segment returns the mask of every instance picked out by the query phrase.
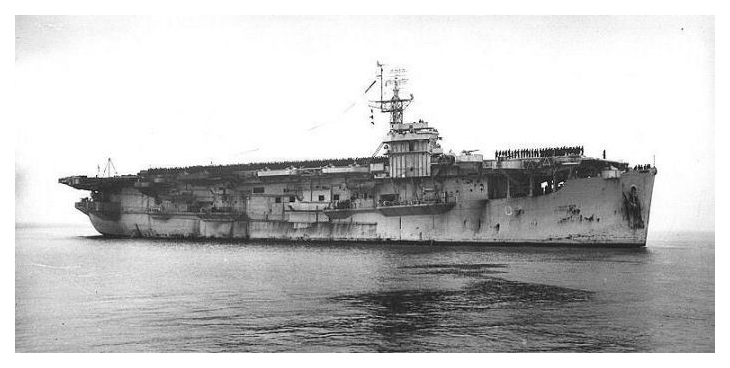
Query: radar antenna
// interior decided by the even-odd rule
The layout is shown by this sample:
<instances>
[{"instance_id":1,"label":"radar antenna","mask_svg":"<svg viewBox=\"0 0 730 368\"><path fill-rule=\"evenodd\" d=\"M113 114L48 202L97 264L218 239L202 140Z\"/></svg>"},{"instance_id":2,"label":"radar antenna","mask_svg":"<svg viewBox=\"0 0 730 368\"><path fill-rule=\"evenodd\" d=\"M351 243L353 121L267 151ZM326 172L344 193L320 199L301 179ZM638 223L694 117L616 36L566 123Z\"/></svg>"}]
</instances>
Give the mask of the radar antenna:
<instances>
[{"instance_id":1,"label":"radar antenna","mask_svg":"<svg viewBox=\"0 0 730 368\"><path fill-rule=\"evenodd\" d=\"M408 80L405 75L407 70L400 68L390 69L387 80L384 75L384 64L377 62L378 73L375 77L380 80L380 85L381 93L380 100L376 101L371 101L370 107L379 109L382 113L390 113L391 117L390 124L403 124L403 112L408 105L413 101L412 93L409 98L401 98L399 95L401 88ZM386 100L384 96L384 86L392 86L392 97Z\"/></svg>"}]
</instances>

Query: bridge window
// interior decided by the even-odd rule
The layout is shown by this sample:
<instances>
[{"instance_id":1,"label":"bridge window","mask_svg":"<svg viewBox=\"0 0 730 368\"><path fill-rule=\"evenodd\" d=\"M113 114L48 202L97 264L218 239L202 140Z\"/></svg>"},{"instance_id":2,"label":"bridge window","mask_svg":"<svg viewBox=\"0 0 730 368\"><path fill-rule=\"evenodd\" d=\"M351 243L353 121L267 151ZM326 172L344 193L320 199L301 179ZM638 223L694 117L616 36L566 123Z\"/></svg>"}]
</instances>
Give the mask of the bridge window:
<instances>
[{"instance_id":1,"label":"bridge window","mask_svg":"<svg viewBox=\"0 0 730 368\"><path fill-rule=\"evenodd\" d=\"M281 197L276 197L275 199L275 203L281 203Z\"/></svg>"},{"instance_id":2,"label":"bridge window","mask_svg":"<svg viewBox=\"0 0 730 368\"><path fill-rule=\"evenodd\" d=\"M340 199L340 195L338 194L334 194L333 196L333 200L336 201L338 201Z\"/></svg>"},{"instance_id":3,"label":"bridge window","mask_svg":"<svg viewBox=\"0 0 730 368\"><path fill-rule=\"evenodd\" d=\"M319 194L318 199L320 202L325 200L325 196L324 195L320 195Z\"/></svg>"},{"instance_id":4,"label":"bridge window","mask_svg":"<svg viewBox=\"0 0 730 368\"><path fill-rule=\"evenodd\" d=\"M253 193L255 193L259 194L264 193L265 189L264 187L254 187L253 189Z\"/></svg>"}]
</instances>

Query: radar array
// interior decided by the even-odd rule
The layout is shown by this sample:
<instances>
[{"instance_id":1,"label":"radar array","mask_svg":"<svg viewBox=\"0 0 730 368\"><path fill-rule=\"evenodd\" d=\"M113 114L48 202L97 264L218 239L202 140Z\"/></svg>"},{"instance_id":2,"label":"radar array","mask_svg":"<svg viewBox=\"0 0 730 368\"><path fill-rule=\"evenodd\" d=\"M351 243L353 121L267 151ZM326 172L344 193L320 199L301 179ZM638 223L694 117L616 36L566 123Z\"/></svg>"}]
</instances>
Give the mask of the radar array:
<instances>
[{"instance_id":1,"label":"radar array","mask_svg":"<svg viewBox=\"0 0 730 368\"><path fill-rule=\"evenodd\" d=\"M384 64L377 62L378 73L375 79L380 81L380 99L376 101L370 101L371 113L373 108L377 108L384 113L390 113L391 117L391 124L403 124L403 111L413 100L413 96L411 93L409 98L401 98L399 95L402 85L406 84L408 80L406 76L406 69L402 68L393 68L388 71L387 77L384 72ZM392 95L390 99L385 99L384 92L384 87L392 87ZM374 117L371 114L371 119Z\"/></svg>"}]
</instances>

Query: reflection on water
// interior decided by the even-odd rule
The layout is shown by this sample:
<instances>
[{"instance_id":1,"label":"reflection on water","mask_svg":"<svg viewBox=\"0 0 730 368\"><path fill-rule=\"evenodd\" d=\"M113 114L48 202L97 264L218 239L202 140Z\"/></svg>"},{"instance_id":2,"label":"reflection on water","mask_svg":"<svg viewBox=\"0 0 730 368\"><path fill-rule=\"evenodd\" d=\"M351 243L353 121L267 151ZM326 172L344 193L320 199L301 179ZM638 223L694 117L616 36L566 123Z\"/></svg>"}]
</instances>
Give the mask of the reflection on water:
<instances>
[{"instance_id":1,"label":"reflection on water","mask_svg":"<svg viewBox=\"0 0 730 368\"><path fill-rule=\"evenodd\" d=\"M481 264L436 264L418 265L404 266L401 268L409 268L422 270L421 274L437 274L465 276L478 277L493 274L505 273L507 271L499 270L509 266L506 264L492 264L485 263Z\"/></svg>"},{"instance_id":2,"label":"reflection on water","mask_svg":"<svg viewBox=\"0 0 730 368\"><path fill-rule=\"evenodd\" d=\"M355 244L255 244L160 241L76 236L80 229L52 228L16 229L16 351L242 351L265 352L294 351L437 351L512 352L535 351L714 351L714 239L698 237L657 239L647 249L514 248L359 245Z\"/></svg>"},{"instance_id":3,"label":"reflection on water","mask_svg":"<svg viewBox=\"0 0 730 368\"><path fill-rule=\"evenodd\" d=\"M509 281L498 278L486 278L470 283L463 290L407 290L339 296L333 299L346 302L353 310L372 318L364 320L362 325L352 327L369 330L379 336L373 341L383 341L376 348L380 351L437 351L445 349L463 350L469 348L481 351L485 346L470 346L468 341L457 341L477 337L487 338L487 343L495 343L500 337L507 338L521 327L535 325L536 320L527 318L523 321L515 321L511 314L503 311L558 308L566 303L587 301L590 297L591 292L558 287ZM489 269L491 265L466 265L464 272L459 265L437 265L435 273L441 274L444 268L448 268L456 274L474 275L474 269ZM424 335L436 340L431 343L420 343L411 338L415 335ZM524 343L517 346L493 347L498 350L522 350L526 348Z\"/></svg>"}]
</instances>

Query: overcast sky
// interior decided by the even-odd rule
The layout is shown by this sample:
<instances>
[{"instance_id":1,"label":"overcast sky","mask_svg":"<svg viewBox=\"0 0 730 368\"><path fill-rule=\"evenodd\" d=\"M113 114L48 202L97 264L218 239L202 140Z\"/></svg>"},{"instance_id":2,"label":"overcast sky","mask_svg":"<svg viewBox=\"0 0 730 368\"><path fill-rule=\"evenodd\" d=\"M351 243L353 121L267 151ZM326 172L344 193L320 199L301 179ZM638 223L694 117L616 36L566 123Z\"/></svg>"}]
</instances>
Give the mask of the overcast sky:
<instances>
[{"instance_id":1,"label":"overcast sky","mask_svg":"<svg viewBox=\"0 0 730 368\"><path fill-rule=\"evenodd\" d=\"M16 124L16 222L89 222L72 204L86 193L56 183L59 177L77 174L94 175L110 156L121 175L153 167L295 159L371 156L387 131L387 116L381 114L371 126L367 101L378 96L362 94L374 78L376 60L408 68L408 91L416 100L406 112L406 121L427 120L442 133L445 150L479 149L491 158L495 149L583 144L588 155L599 156L605 148L608 157L636 164L651 163L654 154L659 171L655 185L650 228L654 230L714 230L714 20L708 17L212 17L16 17L15 96Z\"/></svg>"}]
</instances>

